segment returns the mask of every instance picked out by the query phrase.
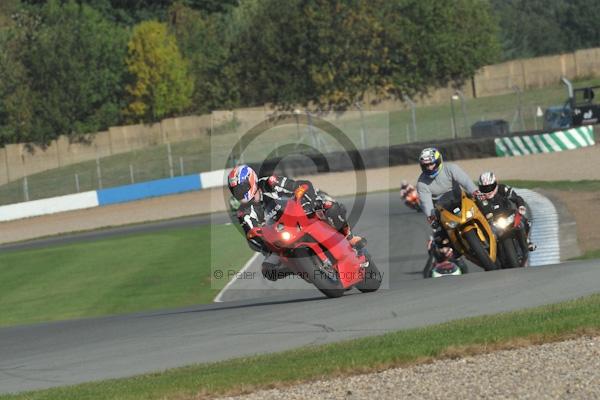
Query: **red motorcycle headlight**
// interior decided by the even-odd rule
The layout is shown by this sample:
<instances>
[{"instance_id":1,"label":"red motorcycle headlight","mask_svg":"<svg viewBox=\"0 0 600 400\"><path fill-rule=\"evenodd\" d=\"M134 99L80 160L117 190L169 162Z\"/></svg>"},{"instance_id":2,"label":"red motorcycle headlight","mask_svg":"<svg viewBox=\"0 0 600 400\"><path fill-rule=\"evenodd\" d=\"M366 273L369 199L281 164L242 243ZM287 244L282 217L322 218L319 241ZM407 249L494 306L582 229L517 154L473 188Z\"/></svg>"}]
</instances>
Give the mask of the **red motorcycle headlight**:
<instances>
[{"instance_id":1,"label":"red motorcycle headlight","mask_svg":"<svg viewBox=\"0 0 600 400\"><path fill-rule=\"evenodd\" d=\"M282 240L286 241L286 242L290 240L291 236L291 234L289 232L285 231L284 230L281 234L281 236Z\"/></svg>"}]
</instances>

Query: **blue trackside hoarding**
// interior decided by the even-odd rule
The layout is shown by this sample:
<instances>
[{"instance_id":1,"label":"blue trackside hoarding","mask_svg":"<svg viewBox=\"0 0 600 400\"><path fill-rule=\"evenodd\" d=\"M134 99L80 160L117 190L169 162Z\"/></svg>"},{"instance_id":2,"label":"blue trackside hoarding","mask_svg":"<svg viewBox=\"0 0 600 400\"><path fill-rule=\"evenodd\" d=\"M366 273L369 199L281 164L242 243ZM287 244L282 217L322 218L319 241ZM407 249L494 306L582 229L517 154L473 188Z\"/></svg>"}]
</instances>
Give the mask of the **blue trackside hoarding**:
<instances>
[{"instance_id":1,"label":"blue trackside hoarding","mask_svg":"<svg viewBox=\"0 0 600 400\"><path fill-rule=\"evenodd\" d=\"M199 174L195 174L180 177L168 178L106 189L102 189L97 191L99 205L101 206L132 201L147 198L167 195L199 190L202 188Z\"/></svg>"}]
</instances>

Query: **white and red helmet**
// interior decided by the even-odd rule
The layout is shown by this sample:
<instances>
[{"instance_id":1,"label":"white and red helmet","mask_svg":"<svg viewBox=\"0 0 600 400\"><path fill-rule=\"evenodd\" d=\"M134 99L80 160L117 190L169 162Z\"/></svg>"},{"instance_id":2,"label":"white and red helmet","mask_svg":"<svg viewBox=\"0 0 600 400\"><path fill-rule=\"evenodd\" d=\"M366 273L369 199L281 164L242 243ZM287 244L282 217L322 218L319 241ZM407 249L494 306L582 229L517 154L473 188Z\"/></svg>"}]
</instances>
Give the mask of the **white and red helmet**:
<instances>
[{"instance_id":1,"label":"white and red helmet","mask_svg":"<svg viewBox=\"0 0 600 400\"><path fill-rule=\"evenodd\" d=\"M234 198L242 203L246 203L254 197L258 190L258 178L256 173L252 168L247 165L240 165L233 168L228 175L228 186Z\"/></svg>"},{"instance_id":2,"label":"white and red helmet","mask_svg":"<svg viewBox=\"0 0 600 400\"><path fill-rule=\"evenodd\" d=\"M498 190L498 185L496 177L494 173L490 171L486 171L481 174L479 178L478 186L481 193L485 198L489 199L493 198L496 194Z\"/></svg>"}]
</instances>

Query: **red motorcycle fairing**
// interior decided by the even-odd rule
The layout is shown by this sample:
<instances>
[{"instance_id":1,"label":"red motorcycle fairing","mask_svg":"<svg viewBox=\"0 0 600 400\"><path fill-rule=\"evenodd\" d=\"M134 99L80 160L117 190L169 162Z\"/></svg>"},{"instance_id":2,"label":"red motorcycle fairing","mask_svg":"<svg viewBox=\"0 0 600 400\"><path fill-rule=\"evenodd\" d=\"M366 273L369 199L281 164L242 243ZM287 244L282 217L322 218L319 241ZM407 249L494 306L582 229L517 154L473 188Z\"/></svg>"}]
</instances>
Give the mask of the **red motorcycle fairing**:
<instances>
[{"instance_id":1,"label":"red motorcycle fairing","mask_svg":"<svg viewBox=\"0 0 600 400\"><path fill-rule=\"evenodd\" d=\"M515 215L513 226L516 228L517 227L521 224L522 219L522 215L521 214L517 212Z\"/></svg>"},{"instance_id":2,"label":"red motorcycle fairing","mask_svg":"<svg viewBox=\"0 0 600 400\"><path fill-rule=\"evenodd\" d=\"M364 280L364 270L361 265L367 261L364 255L358 256L344 236L325 222L315 217L309 218L300 204L296 201L290 200L286 205L281 217L275 222L262 228L263 238L272 251L280 255L284 262L288 260L285 254L287 250L303 247L310 248L322 262L330 261L338 273L340 281L344 288L348 288ZM324 249L330 254L329 258Z\"/></svg>"}]
</instances>

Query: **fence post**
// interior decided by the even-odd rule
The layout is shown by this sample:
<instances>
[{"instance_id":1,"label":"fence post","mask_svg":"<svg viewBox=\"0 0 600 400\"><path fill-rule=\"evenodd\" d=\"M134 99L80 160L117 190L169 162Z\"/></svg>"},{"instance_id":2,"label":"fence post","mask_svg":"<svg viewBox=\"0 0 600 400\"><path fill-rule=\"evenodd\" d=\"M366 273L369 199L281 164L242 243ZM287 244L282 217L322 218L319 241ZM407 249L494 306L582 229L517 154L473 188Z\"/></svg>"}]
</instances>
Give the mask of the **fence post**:
<instances>
[{"instance_id":1,"label":"fence post","mask_svg":"<svg viewBox=\"0 0 600 400\"><path fill-rule=\"evenodd\" d=\"M310 111L306 107L305 112L307 116L307 120L308 124L307 129L312 142L314 148L319 148L319 144L315 135L313 128L312 121L312 117Z\"/></svg>"},{"instance_id":2,"label":"fence post","mask_svg":"<svg viewBox=\"0 0 600 400\"><path fill-rule=\"evenodd\" d=\"M457 139L457 131L455 117L454 106L453 99L451 99L451 119L450 124L451 122L452 137L453 139Z\"/></svg>"},{"instance_id":3,"label":"fence post","mask_svg":"<svg viewBox=\"0 0 600 400\"><path fill-rule=\"evenodd\" d=\"M96 165L98 184L98 188L101 189L103 188L102 179L101 169L100 162L99 158L97 156L96 161Z\"/></svg>"},{"instance_id":4,"label":"fence post","mask_svg":"<svg viewBox=\"0 0 600 400\"><path fill-rule=\"evenodd\" d=\"M184 174L184 163L182 155L181 157L180 155L179 160L181 176L185 175Z\"/></svg>"},{"instance_id":5,"label":"fence post","mask_svg":"<svg viewBox=\"0 0 600 400\"><path fill-rule=\"evenodd\" d=\"M465 105L465 101L463 93L459 90L455 90L454 94L451 98L451 104L453 105L452 101L456 99L460 99L461 105L461 110L463 117L463 130L466 134L468 131L468 126L466 110ZM456 136L458 136L458 131L455 124L454 128L456 132ZM453 118L455 118L454 113L454 109L452 106Z\"/></svg>"},{"instance_id":6,"label":"fence post","mask_svg":"<svg viewBox=\"0 0 600 400\"><path fill-rule=\"evenodd\" d=\"M79 193L80 191L80 186L79 177L77 173L75 173L75 180L76 192Z\"/></svg>"},{"instance_id":7,"label":"fence post","mask_svg":"<svg viewBox=\"0 0 600 400\"><path fill-rule=\"evenodd\" d=\"M134 175L134 171L133 166L131 163L129 166L131 182L133 185L135 182Z\"/></svg>"},{"instance_id":8,"label":"fence post","mask_svg":"<svg viewBox=\"0 0 600 400\"><path fill-rule=\"evenodd\" d=\"M361 145L363 150L367 148L367 141L365 125L364 117L364 113L360 102L356 101L355 105L358 109L360 113L361 123Z\"/></svg>"},{"instance_id":9,"label":"fence post","mask_svg":"<svg viewBox=\"0 0 600 400\"><path fill-rule=\"evenodd\" d=\"M329 151L327 143L323 140L321 136L315 131L311 113L309 109L305 107L305 112L307 116L308 128L307 126L308 133L315 149L321 149L326 152Z\"/></svg>"},{"instance_id":10,"label":"fence post","mask_svg":"<svg viewBox=\"0 0 600 400\"><path fill-rule=\"evenodd\" d=\"M412 100L411 98L404 94L403 97L404 101L408 103L411 108L411 114L413 129L413 138L416 142L418 136L417 135L416 113L416 105ZM408 143L411 140L407 140Z\"/></svg>"},{"instance_id":11,"label":"fence post","mask_svg":"<svg viewBox=\"0 0 600 400\"><path fill-rule=\"evenodd\" d=\"M175 177L174 176L173 163L171 147L170 142L167 142L168 161L169 167L169 173L171 178Z\"/></svg>"},{"instance_id":12,"label":"fence post","mask_svg":"<svg viewBox=\"0 0 600 400\"><path fill-rule=\"evenodd\" d=\"M516 85L511 88L516 92L517 96L517 109L515 112L511 125L517 125L515 124L519 121L521 130L525 130L525 126L523 117L522 108L522 103L521 98L522 90ZM511 127L511 130L515 130L512 127L512 126Z\"/></svg>"},{"instance_id":13,"label":"fence post","mask_svg":"<svg viewBox=\"0 0 600 400\"><path fill-rule=\"evenodd\" d=\"M301 135L299 125L299 116L301 113L301 112L298 108L294 109L293 114L296 122L296 126L297 142L298 144L301 140Z\"/></svg>"},{"instance_id":14,"label":"fence post","mask_svg":"<svg viewBox=\"0 0 600 400\"><path fill-rule=\"evenodd\" d=\"M29 193L28 180L26 174L23 179L23 189L24 197L25 201L29 201Z\"/></svg>"}]
</instances>

